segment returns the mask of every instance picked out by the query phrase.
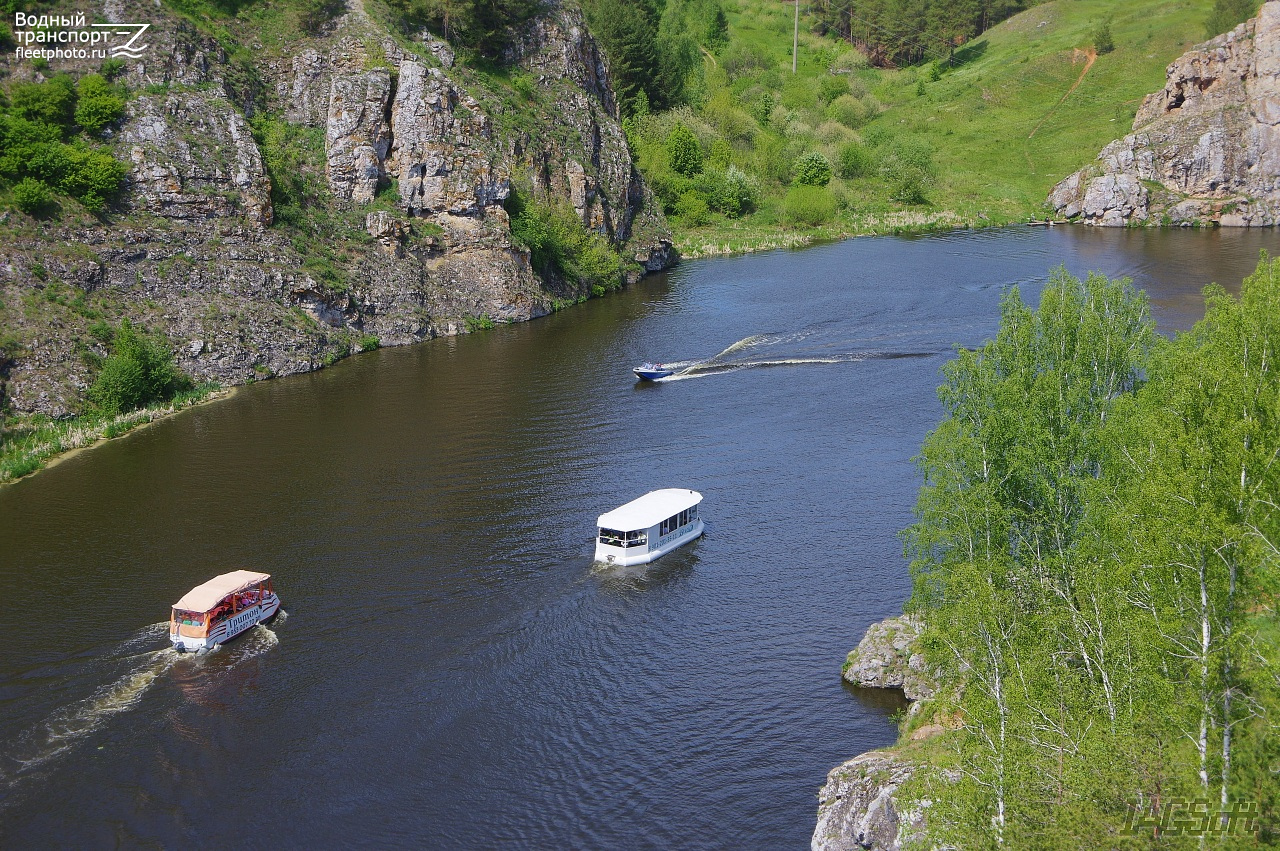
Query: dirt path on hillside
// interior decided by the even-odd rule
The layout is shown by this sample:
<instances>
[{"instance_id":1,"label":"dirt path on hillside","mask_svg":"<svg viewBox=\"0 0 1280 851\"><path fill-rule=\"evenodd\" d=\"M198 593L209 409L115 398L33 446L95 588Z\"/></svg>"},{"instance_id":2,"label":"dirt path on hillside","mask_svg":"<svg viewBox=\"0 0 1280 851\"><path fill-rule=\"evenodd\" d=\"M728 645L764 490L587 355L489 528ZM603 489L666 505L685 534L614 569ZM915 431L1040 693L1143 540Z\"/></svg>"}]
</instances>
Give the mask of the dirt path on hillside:
<instances>
[{"instance_id":1,"label":"dirt path on hillside","mask_svg":"<svg viewBox=\"0 0 1280 851\"><path fill-rule=\"evenodd\" d=\"M1086 51L1075 48L1072 53L1072 61L1073 65L1083 57L1085 61L1084 67L1077 79L1062 97L1042 118L1033 129L1027 138L1031 139L1040 128L1056 110L1079 86L1095 62L1098 54L1094 48L1090 48Z\"/></svg>"}]
</instances>

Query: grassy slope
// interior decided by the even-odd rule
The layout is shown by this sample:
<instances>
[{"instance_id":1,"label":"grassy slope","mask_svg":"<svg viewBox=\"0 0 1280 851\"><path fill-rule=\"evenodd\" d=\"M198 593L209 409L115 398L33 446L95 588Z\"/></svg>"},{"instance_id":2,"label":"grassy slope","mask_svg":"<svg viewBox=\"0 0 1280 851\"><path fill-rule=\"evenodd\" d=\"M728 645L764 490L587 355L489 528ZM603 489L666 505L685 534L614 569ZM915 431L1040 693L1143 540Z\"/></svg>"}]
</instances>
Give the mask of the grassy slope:
<instances>
[{"instance_id":1,"label":"grassy slope","mask_svg":"<svg viewBox=\"0 0 1280 851\"><path fill-rule=\"evenodd\" d=\"M978 37L957 55L962 63L931 83L926 68L853 71L885 109L857 133L865 140L876 134L920 136L933 146L940 177L926 204L909 206L891 200L885 182L873 177L843 182L850 201L839 221L814 229L780 227L770 216L734 220L718 219L695 231L674 220L678 244L687 256L771 247L842 235L925 228L1008 223L1043 214L1046 195L1057 181L1089 162L1109 142L1129 132L1132 118L1143 97L1163 86L1166 65L1203 38L1203 25L1213 0L1132 0L1124 5L1105 0L1052 0L1017 16ZM732 41L760 46L777 60L784 87L796 96L827 73L833 57L849 48L836 40L806 32L802 13L798 74L790 75L792 8L770 0L739 0L728 6ZM1116 50L1097 58L1088 73L1080 79L1096 26L1109 17Z\"/></svg>"},{"instance_id":2,"label":"grassy slope","mask_svg":"<svg viewBox=\"0 0 1280 851\"><path fill-rule=\"evenodd\" d=\"M1053 184L1093 159L1102 147L1129 131L1134 114L1144 96L1164 86L1166 65L1202 38L1204 21L1211 3L1191 0L1134 0L1120 5L1107 0L1055 0L1017 16L978 38L972 47L979 57L926 86L926 96L899 99L882 118L926 135L933 141L943 177L938 200L952 209L1015 217L1039 210ZM1076 90L1067 95L1083 71L1095 26L1110 15L1116 50L1098 57Z\"/></svg>"}]
</instances>

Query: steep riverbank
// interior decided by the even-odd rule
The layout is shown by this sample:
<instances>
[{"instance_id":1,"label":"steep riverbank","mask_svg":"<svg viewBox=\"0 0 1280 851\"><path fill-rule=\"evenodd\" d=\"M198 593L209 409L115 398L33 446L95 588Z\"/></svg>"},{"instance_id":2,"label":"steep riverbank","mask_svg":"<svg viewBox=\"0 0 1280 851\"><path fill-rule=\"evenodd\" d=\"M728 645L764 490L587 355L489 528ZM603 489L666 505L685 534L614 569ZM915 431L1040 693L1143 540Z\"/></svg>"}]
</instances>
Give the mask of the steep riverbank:
<instances>
[{"instance_id":1,"label":"steep riverbank","mask_svg":"<svg viewBox=\"0 0 1280 851\"><path fill-rule=\"evenodd\" d=\"M126 319L166 341L180 369L196 380L232 384L318 369L357 350L403 344L541 316L672 263L676 256L662 215L632 164L605 61L574 4L549 5L518 31L498 72L461 63L449 45L423 32L410 36L359 5L307 32L287 4L249 4L236 16L197 4L161 7L127 0L107 7L113 21L149 21L147 50L109 71L127 97L123 114L95 144L129 165L120 197L96 215L67 197L51 220L12 211L0 217L0 382L12 412L63 418L83 410L83 395L108 349L100 330ZM529 245L513 235L508 211L518 191L524 207L555 210L620 253L622 270L616 280L596 281L537 265ZM99 69L97 60L53 60L42 64L6 53L0 63L11 87L43 82L64 71L77 78Z\"/></svg>"}]
</instances>

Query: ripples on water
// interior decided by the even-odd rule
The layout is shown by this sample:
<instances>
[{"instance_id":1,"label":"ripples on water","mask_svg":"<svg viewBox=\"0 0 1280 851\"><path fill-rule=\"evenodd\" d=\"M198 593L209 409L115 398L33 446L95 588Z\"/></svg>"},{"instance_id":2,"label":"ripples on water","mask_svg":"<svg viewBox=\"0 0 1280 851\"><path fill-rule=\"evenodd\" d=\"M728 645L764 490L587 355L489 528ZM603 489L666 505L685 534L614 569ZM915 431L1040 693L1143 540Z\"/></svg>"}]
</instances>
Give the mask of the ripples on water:
<instances>
[{"instance_id":1,"label":"ripples on water","mask_svg":"<svg viewBox=\"0 0 1280 851\"><path fill-rule=\"evenodd\" d=\"M995 331L1000 295L1016 284L1033 301L1051 266L1136 277L1166 330L1191 324L1204 282L1238 283L1273 234L1160 234L1032 229L853 241L806 250L692 263L615 295L526 325L361 356L318 374L262 383L71 459L0 495L0 845L320 845L356 835L369 844L418 847L781 848L807 844L823 775L842 759L892 742L895 696L843 687L839 663L870 622L899 611L910 586L896 533L909 522L917 484L911 458L938 417L938 369L958 346L975 347ZM203 658L177 657L164 638L167 603L210 576L240 566L270 571L290 613ZM672 485L703 492L706 535L643 568L592 568L593 518L644 492ZM659 383L635 383L630 367L657 358L680 370ZM242 825L266 825L260 843Z\"/></svg>"}]
</instances>

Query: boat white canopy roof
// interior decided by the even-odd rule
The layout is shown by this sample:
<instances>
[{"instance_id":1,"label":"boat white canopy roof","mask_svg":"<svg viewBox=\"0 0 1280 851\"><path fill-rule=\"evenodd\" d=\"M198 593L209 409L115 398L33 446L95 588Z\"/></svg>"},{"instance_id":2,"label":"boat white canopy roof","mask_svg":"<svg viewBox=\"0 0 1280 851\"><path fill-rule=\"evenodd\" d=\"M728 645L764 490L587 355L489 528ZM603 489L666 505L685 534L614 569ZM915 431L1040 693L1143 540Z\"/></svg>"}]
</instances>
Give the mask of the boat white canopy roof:
<instances>
[{"instance_id":1,"label":"boat white canopy roof","mask_svg":"<svg viewBox=\"0 0 1280 851\"><path fill-rule=\"evenodd\" d=\"M702 501L702 495L696 491L685 489L670 488L653 491L605 514L598 516L598 527L622 531L632 531L649 528L668 518L696 505Z\"/></svg>"},{"instance_id":2,"label":"boat white canopy roof","mask_svg":"<svg viewBox=\"0 0 1280 851\"><path fill-rule=\"evenodd\" d=\"M174 605L175 609L194 612L205 612L216 606L221 600L229 595L246 589L271 578L269 574L245 570L237 570L216 577L198 586L190 591Z\"/></svg>"}]
</instances>

